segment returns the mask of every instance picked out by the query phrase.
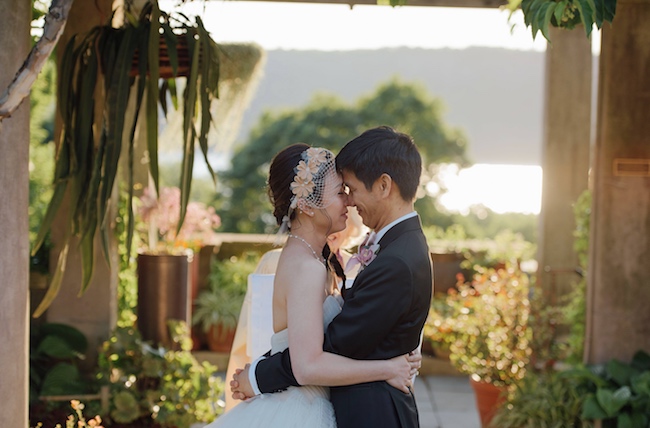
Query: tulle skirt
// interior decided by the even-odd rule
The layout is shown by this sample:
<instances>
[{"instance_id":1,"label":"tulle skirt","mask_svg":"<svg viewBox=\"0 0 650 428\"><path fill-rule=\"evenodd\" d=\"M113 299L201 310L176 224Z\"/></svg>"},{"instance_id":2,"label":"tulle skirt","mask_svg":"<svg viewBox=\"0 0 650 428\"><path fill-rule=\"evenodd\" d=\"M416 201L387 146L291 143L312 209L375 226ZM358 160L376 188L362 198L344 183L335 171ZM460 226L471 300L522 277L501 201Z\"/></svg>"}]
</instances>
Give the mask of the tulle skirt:
<instances>
[{"instance_id":1,"label":"tulle skirt","mask_svg":"<svg viewBox=\"0 0 650 428\"><path fill-rule=\"evenodd\" d=\"M232 428L236 427L251 428L336 428L336 423L333 408L329 398L329 389L324 387L306 386L304 387L291 387L282 392L262 395L250 401L241 403L219 417L204 428Z\"/></svg>"}]
</instances>

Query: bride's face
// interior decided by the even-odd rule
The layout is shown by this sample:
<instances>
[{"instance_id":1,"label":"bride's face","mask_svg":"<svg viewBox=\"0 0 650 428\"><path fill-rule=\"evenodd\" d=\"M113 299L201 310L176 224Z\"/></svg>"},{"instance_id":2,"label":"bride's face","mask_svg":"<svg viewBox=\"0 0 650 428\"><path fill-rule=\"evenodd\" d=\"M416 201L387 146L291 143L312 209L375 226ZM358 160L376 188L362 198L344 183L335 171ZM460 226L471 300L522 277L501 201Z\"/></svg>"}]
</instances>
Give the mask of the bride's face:
<instances>
[{"instance_id":1,"label":"bride's face","mask_svg":"<svg viewBox=\"0 0 650 428\"><path fill-rule=\"evenodd\" d=\"M342 177L338 174L332 174L332 177L326 181L323 191L325 208L316 211L319 215L313 219L326 228L327 234L335 233L345 229L348 216L347 201L347 195L343 183Z\"/></svg>"}]
</instances>

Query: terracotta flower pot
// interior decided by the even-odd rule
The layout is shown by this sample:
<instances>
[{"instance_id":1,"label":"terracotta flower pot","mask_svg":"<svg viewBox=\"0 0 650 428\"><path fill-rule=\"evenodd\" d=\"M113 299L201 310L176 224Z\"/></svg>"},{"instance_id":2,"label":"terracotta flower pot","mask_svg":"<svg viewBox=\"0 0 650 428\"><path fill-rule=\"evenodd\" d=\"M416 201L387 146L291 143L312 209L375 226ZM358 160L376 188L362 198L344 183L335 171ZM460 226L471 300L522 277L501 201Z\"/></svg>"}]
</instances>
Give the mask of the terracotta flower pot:
<instances>
[{"instance_id":1,"label":"terracotta flower pot","mask_svg":"<svg viewBox=\"0 0 650 428\"><path fill-rule=\"evenodd\" d=\"M470 383L474 391L482 428L487 428L500 405L502 405L505 401L505 395L506 391L505 387L496 386L490 383L484 382L478 382L470 377Z\"/></svg>"},{"instance_id":2,"label":"terracotta flower pot","mask_svg":"<svg viewBox=\"0 0 650 428\"><path fill-rule=\"evenodd\" d=\"M234 339L236 330L236 326L229 327L225 327L221 324L211 327L206 336L207 345L210 351L218 353L230 353Z\"/></svg>"}]
</instances>

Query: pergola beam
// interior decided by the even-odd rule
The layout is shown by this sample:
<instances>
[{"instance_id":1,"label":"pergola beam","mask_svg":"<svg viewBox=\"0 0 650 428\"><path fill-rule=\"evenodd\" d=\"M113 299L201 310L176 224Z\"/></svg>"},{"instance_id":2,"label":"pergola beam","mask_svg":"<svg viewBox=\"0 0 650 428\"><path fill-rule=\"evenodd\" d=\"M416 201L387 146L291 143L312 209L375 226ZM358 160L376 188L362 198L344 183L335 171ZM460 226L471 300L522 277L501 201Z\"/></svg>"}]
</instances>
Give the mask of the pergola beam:
<instances>
[{"instance_id":1,"label":"pergola beam","mask_svg":"<svg viewBox=\"0 0 650 428\"><path fill-rule=\"evenodd\" d=\"M453 7L476 8L498 8L508 4L507 0L409 0L406 6ZM349 5L351 8L356 5L377 5L377 0L356 0L352 1L348 0L282 0L280 1L286 3L300 3L342 4ZM250 0L253 1L279 2L280 0ZM248 0L237 0L240 1L250 1Z\"/></svg>"}]
</instances>

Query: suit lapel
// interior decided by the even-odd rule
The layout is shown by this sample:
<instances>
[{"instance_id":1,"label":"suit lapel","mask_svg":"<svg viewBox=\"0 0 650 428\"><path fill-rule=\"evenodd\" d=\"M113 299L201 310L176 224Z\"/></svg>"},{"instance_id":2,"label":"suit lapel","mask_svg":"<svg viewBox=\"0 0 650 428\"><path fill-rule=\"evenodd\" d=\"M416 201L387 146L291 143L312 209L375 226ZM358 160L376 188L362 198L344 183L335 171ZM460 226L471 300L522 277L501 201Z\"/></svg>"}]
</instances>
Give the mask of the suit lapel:
<instances>
[{"instance_id":1,"label":"suit lapel","mask_svg":"<svg viewBox=\"0 0 650 428\"><path fill-rule=\"evenodd\" d=\"M419 216L415 216L407 219L397 224L387 231L382 237L379 242L379 250L377 254L377 258L381 258L382 251L400 236L408 231L421 230L421 224ZM348 297L350 292L352 291L362 275L364 274L364 269L359 272L351 287L342 292L344 299ZM377 259L371 263L377 263Z\"/></svg>"}]
</instances>

